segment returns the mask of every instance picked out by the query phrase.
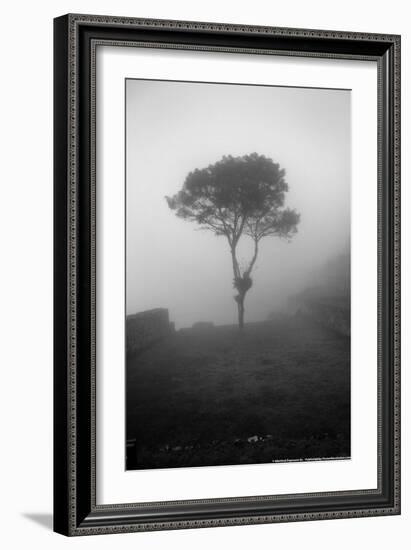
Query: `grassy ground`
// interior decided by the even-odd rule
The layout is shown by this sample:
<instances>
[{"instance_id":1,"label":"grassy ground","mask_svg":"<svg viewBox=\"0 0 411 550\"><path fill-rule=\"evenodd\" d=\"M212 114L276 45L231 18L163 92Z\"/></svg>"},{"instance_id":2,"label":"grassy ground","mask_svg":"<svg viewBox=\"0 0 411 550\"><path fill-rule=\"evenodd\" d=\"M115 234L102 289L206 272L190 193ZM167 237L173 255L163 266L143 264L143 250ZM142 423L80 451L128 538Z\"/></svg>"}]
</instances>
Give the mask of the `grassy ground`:
<instances>
[{"instance_id":1,"label":"grassy ground","mask_svg":"<svg viewBox=\"0 0 411 550\"><path fill-rule=\"evenodd\" d=\"M136 441L127 448L127 469L134 469L273 462L279 460L348 457L350 453L350 340L300 318L286 318L273 321L246 325L242 333L234 326L216 328L202 331L182 331L136 356L127 358L127 439Z\"/></svg>"}]
</instances>

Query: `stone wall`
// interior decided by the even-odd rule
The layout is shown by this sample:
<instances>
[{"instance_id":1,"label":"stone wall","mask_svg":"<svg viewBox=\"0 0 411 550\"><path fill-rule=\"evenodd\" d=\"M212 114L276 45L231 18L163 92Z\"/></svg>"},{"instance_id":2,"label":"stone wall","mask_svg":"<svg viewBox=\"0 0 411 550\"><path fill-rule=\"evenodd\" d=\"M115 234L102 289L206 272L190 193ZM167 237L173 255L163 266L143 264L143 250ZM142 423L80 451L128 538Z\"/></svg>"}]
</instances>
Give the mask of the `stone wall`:
<instances>
[{"instance_id":1,"label":"stone wall","mask_svg":"<svg viewBox=\"0 0 411 550\"><path fill-rule=\"evenodd\" d=\"M311 318L319 324L323 326L331 329L344 336L350 336L350 295L328 295L316 289L311 289L311 291L305 291L293 297L289 300L289 306L292 313Z\"/></svg>"},{"instance_id":2,"label":"stone wall","mask_svg":"<svg viewBox=\"0 0 411 550\"><path fill-rule=\"evenodd\" d=\"M173 324L169 322L169 313L167 309L163 308L158 308L127 316L126 323L126 338L127 354L138 352L143 350L173 333Z\"/></svg>"},{"instance_id":3,"label":"stone wall","mask_svg":"<svg viewBox=\"0 0 411 550\"><path fill-rule=\"evenodd\" d=\"M315 320L320 324L335 331L340 334L346 336L350 336L350 307L346 302L337 298L334 300L327 300L309 301L305 304L306 314L310 315Z\"/></svg>"}]
</instances>

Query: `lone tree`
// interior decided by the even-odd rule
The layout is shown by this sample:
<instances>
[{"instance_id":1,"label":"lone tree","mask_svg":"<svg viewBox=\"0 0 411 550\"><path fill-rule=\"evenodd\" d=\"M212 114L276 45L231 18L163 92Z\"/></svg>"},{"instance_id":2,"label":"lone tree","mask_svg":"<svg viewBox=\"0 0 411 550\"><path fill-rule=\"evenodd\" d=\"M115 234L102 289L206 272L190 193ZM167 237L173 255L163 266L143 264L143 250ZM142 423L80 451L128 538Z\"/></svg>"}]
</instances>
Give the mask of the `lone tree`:
<instances>
[{"instance_id":1,"label":"lone tree","mask_svg":"<svg viewBox=\"0 0 411 550\"><path fill-rule=\"evenodd\" d=\"M296 232L300 217L296 211L283 207L288 185L285 180L285 171L271 159L255 153L240 157L225 156L219 161L203 169L197 169L188 174L181 190L172 197L166 197L168 205L178 217L198 223L202 228L210 230L218 236L225 236L229 244L234 278L233 285L237 292L234 297L238 307L238 324L241 329L244 325L244 306L245 296L252 286L251 274L257 259L261 238L275 236L290 240ZM241 269L237 257L237 246L243 234L250 237L254 245L253 254L247 266Z\"/></svg>"}]
</instances>

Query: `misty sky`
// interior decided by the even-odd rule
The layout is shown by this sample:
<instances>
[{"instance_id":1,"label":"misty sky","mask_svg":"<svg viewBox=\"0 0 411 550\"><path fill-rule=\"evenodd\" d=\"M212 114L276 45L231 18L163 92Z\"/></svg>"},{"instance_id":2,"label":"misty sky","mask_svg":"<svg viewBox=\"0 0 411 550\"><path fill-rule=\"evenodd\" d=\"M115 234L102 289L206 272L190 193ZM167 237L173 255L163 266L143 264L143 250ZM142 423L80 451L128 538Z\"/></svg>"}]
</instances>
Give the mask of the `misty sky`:
<instances>
[{"instance_id":1,"label":"misty sky","mask_svg":"<svg viewBox=\"0 0 411 550\"><path fill-rule=\"evenodd\" d=\"M236 323L237 315L230 254L226 238L198 228L195 223L176 218L163 197L175 194L181 187L188 173L196 168L203 168L227 155L238 156L254 152L268 156L285 169L289 188L284 205L296 209L301 215L298 233L290 243L275 237L262 239L258 259L252 275L254 283L246 298L246 321L264 320L271 311L283 305L287 297L313 283L312 275L320 265L347 247L350 232L351 132L350 91L336 90L137 80L126 80L126 215L126 304L127 314L158 307L167 307L177 328L190 326L197 321L211 321L218 325ZM247 262L251 251L249 238L244 236L238 255Z\"/></svg>"}]
</instances>

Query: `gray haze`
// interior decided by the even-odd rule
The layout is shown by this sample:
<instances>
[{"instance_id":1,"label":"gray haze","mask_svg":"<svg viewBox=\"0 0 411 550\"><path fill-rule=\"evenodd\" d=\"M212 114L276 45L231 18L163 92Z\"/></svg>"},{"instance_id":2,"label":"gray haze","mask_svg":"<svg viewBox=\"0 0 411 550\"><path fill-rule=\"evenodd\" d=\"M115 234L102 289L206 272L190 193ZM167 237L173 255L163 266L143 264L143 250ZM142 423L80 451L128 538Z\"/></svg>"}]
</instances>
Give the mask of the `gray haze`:
<instances>
[{"instance_id":1,"label":"gray haze","mask_svg":"<svg viewBox=\"0 0 411 550\"><path fill-rule=\"evenodd\" d=\"M285 204L301 213L301 219L297 234L290 243L273 237L263 239L253 278L254 284L246 298L246 322L264 320L273 310L284 306L287 297L315 283L315 272L330 259L347 249L350 235L351 129L350 91L334 90L156 81L126 80L126 193L126 278L126 308L128 314L158 307L167 307L177 328L190 326L197 321L212 321L216 324L236 324L237 310L234 300L233 277L227 239L199 229L195 223L176 218L163 197L176 193L181 187L187 174L196 168L202 168L226 155L238 156L254 152L268 156L285 168L289 189ZM248 237L242 236L239 258L249 259Z\"/></svg>"}]
</instances>

